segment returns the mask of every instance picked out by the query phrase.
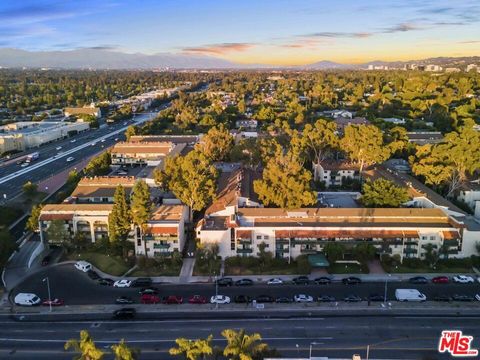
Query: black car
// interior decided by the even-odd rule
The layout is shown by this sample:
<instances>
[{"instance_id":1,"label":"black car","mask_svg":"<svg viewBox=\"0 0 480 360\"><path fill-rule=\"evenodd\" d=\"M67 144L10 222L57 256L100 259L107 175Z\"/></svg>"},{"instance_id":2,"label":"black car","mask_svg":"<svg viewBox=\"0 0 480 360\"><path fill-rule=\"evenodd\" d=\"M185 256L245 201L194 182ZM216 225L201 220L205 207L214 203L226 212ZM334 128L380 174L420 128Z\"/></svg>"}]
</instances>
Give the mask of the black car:
<instances>
[{"instance_id":1,"label":"black car","mask_svg":"<svg viewBox=\"0 0 480 360\"><path fill-rule=\"evenodd\" d=\"M288 297L279 297L275 299L275 302L278 303L291 303L292 301L292 299Z\"/></svg>"},{"instance_id":2,"label":"black car","mask_svg":"<svg viewBox=\"0 0 480 360\"><path fill-rule=\"evenodd\" d=\"M293 279L292 280L294 284L299 285L308 285L310 282L309 278L306 276L300 276Z\"/></svg>"},{"instance_id":3,"label":"black car","mask_svg":"<svg viewBox=\"0 0 480 360\"><path fill-rule=\"evenodd\" d=\"M131 286L134 287L142 287L146 288L151 287L152 283L152 279L150 278L137 278L132 284Z\"/></svg>"},{"instance_id":4,"label":"black car","mask_svg":"<svg viewBox=\"0 0 480 360\"><path fill-rule=\"evenodd\" d=\"M220 278L219 280L218 278L216 282L218 286L233 286L233 279L231 278Z\"/></svg>"},{"instance_id":5,"label":"black car","mask_svg":"<svg viewBox=\"0 0 480 360\"><path fill-rule=\"evenodd\" d=\"M157 295L159 293L158 288L154 287L150 287L146 288L142 288L139 292L140 295L149 294L153 295Z\"/></svg>"},{"instance_id":6,"label":"black car","mask_svg":"<svg viewBox=\"0 0 480 360\"><path fill-rule=\"evenodd\" d=\"M133 302L133 301L130 297L124 296L119 296L115 301L116 304L132 304Z\"/></svg>"},{"instance_id":7,"label":"black car","mask_svg":"<svg viewBox=\"0 0 480 360\"><path fill-rule=\"evenodd\" d=\"M435 301L444 302L448 302L452 300L452 298L450 296L441 294L439 295L437 295L433 297L434 302Z\"/></svg>"},{"instance_id":8,"label":"black car","mask_svg":"<svg viewBox=\"0 0 480 360\"><path fill-rule=\"evenodd\" d=\"M113 318L116 319L131 319L135 318L136 314L136 310L133 308L121 308L123 309L119 309L113 312Z\"/></svg>"},{"instance_id":9,"label":"black car","mask_svg":"<svg viewBox=\"0 0 480 360\"><path fill-rule=\"evenodd\" d=\"M236 286L249 286L253 285L253 281L250 279L239 279L241 280L237 280L235 283Z\"/></svg>"},{"instance_id":10,"label":"black car","mask_svg":"<svg viewBox=\"0 0 480 360\"><path fill-rule=\"evenodd\" d=\"M330 278L326 277L319 277L315 279L314 280L315 284L324 285L331 284L332 280Z\"/></svg>"},{"instance_id":11,"label":"black car","mask_svg":"<svg viewBox=\"0 0 480 360\"><path fill-rule=\"evenodd\" d=\"M317 298L318 303L319 302L332 302L336 301L335 297L327 295L322 295Z\"/></svg>"},{"instance_id":12,"label":"black car","mask_svg":"<svg viewBox=\"0 0 480 360\"><path fill-rule=\"evenodd\" d=\"M469 302L474 301L474 297L473 296L465 295L456 294L452 296L452 300L454 301Z\"/></svg>"},{"instance_id":13,"label":"black car","mask_svg":"<svg viewBox=\"0 0 480 360\"><path fill-rule=\"evenodd\" d=\"M234 297L234 302L237 303L249 303L251 302L251 298L249 296L243 295L238 295Z\"/></svg>"},{"instance_id":14,"label":"black car","mask_svg":"<svg viewBox=\"0 0 480 360\"><path fill-rule=\"evenodd\" d=\"M362 298L357 295L352 294L347 296L344 299L345 302L358 302L362 301Z\"/></svg>"},{"instance_id":15,"label":"black car","mask_svg":"<svg viewBox=\"0 0 480 360\"><path fill-rule=\"evenodd\" d=\"M101 278L103 279L99 279L98 284L100 285L109 286L113 286L114 281L112 279L108 278Z\"/></svg>"},{"instance_id":16,"label":"black car","mask_svg":"<svg viewBox=\"0 0 480 360\"><path fill-rule=\"evenodd\" d=\"M353 285L361 283L361 279L356 277L349 277L342 279L342 283L348 285Z\"/></svg>"},{"instance_id":17,"label":"black car","mask_svg":"<svg viewBox=\"0 0 480 360\"><path fill-rule=\"evenodd\" d=\"M368 298L369 301L376 302L384 302L385 300L384 295L376 294L370 294Z\"/></svg>"},{"instance_id":18,"label":"black car","mask_svg":"<svg viewBox=\"0 0 480 360\"><path fill-rule=\"evenodd\" d=\"M271 297L273 296L265 295L261 295L255 298L255 299L257 303L271 303L275 302L275 298Z\"/></svg>"},{"instance_id":19,"label":"black car","mask_svg":"<svg viewBox=\"0 0 480 360\"><path fill-rule=\"evenodd\" d=\"M48 265L51 261L51 257L52 256L49 255L45 256L42 260L41 265L44 266Z\"/></svg>"},{"instance_id":20,"label":"black car","mask_svg":"<svg viewBox=\"0 0 480 360\"><path fill-rule=\"evenodd\" d=\"M428 279L422 276L417 276L409 279L409 282L413 284L426 284L428 283Z\"/></svg>"},{"instance_id":21,"label":"black car","mask_svg":"<svg viewBox=\"0 0 480 360\"><path fill-rule=\"evenodd\" d=\"M100 278L100 277L98 273L96 271L92 270L88 270L87 272L87 276L88 275L90 279L95 280L101 279Z\"/></svg>"}]
</instances>

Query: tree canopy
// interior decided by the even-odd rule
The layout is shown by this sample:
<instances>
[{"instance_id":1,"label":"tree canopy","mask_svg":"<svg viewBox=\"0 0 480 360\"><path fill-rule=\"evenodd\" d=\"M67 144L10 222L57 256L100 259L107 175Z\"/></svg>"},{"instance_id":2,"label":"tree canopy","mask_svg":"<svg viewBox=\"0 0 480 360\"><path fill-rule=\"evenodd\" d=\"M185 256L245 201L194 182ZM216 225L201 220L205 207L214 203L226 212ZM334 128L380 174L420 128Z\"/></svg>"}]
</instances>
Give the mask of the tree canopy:
<instances>
[{"instance_id":1,"label":"tree canopy","mask_svg":"<svg viewBox=\"0 0 480 360\"><path fill-rule=\"evenodd\" d=\"M127 236L131 229L131 213L124 187L122 185L118 185L115 192L113 202L113 206L112 210L109 215L108 219L109 229L109 238L111 242L121 241L126 240Z\"/></svg>"},{"instance_id":2,"label":"tree canopy","mask_svg":"<svg viewBox=\"0 0 480 360\"><path fill-rule=\"evenodd\" d=\"M226 160L227 156L231 150L234 142L232 135L231 135L226 127L222 124L217 127L212 127L207 133L201 140L201 141L197 146L200 151L208 158L215 162L216 161L222 161Z\"/></svg>"},{"instance_id":3,"label":"tree canopy","mask_svg":"<svg viewBox=\"0 0 480 360\"><path fill-rule=\"evenodd\" d=\"M406 189L395 185L394 183L386 179L380 178L373 181L368 181L363 184L361 200L362 204L367 207L398 207L409 200L410 198Z\"/></svg>"}]
</instances>

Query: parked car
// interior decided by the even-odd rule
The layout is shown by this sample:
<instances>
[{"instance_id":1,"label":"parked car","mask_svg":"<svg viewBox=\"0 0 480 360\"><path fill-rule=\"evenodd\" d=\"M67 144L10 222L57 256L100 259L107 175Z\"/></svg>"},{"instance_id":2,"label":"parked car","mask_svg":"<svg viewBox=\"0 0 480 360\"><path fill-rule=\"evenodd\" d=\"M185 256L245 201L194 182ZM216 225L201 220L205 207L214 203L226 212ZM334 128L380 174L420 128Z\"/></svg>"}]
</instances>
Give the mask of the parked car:
<instances>
[{"instance_id":1,"label":"parked car","mask_svg":"<svg viewBox=\"0 0 480 360\"><path fill-rule=\"evenodd\" d=\"M66 162L71 162L75 160L75 158L73 157L68 157L66 160Z\"/></svg>"},{"instance_id":2,"label":"parked car","mask_svg":"<svg viewBox=\"0 0 480 360\"><path fill-rule=\"evenodd\" d=\"M182 304L183 302L183 297L179 296L172 295L164 297L162 302L165 304Z\"/></svg>"},{"instance_id":3,"label":"parked car","mask_svg":"<svg viewBox=\"0 0 480 360\"><path fill-rule=\"evenodd\" d=\"M369 301L374 302L384 302L385 300L385 299L384 295L376 294L370 294L368 298Z\"/></svg>"},{"instance_id":4,"label":"parked car","mask_svg":"<svg viewBox=\"0 0 480 360\"><path fill-rule=\"evenodd\" d=\"M233 279L231 278L226 277L222 278L216 280L218 286L233 286Z\"/></svg>"},{"instance_id":5,"label":"parked car","mask_svg":"<svg viewBox=\"0 0 480 360\"><path fill-rule=\"evenodd\" d=\"M115 287L122 288L130 287L132 282L131 280L126 279L122 279L114 282L113 286Z\"/></svg>"},{"instance_id":6,"label":"parked car","mask_svg":"<svg viewBox=\"0 0 480 360\"><path fill-rule=\"evenodd\" d=\"M475 282L473 278L474 277L463 275L457 275L453 277L453 281L456 283L473 283Z\"/></svg>"},{"instance_id":7,"label":"parked car","mask_svg":"<svg viewBox=\"0 0 480 360\"><path fill-rule=\"evenodd\" d=\"M480 293L478 294L476 294L475 297L476 300L480 301Z\"/></svg>"},{"instance_id":8,"label":"parked car","mask_svg":"<svg viewBox=\"0 0 480 360\"><path fill-rule=\"evenodd\" d=\"M207 298L203 296L199 295L194 295L190 297L188 301L191 304L206 304L207 302Z\"/></svg>"},{"instance_id":9,"label":"parked car","mask_svg":"<svg viewBox=\"0 0 480 360\"><path fill-rule=\"evenodd\" d=\"M139 292L139 294L143 295L144 294L152 294L157 295L158 293L158 288L154 287L149 287L147 288L142 288Z\"/></svg>"},{"instance_id":10,"label":"parked car","mask_svg":"<svg viewBox=\"0 0 480 360\"><path fill-rule=\"evenodd\" d=\"M32 306L39 305L41 301L41 300L36 294L30 293L19 293L15 296L14 301L15 305L26 306Z\"/></svg>"},{"instance_id":11,"label":"parked car","mask_svg":"<svg viewBox=\"0 0 480 360\"><path fill-rule=\"evenodd\" d=\"M79 261L78 261L74 264L75 268L81 271L86 272L87 272L92 269L92 265L89 262L81 260Z\"/></svg>"},{"instance_id":12,"label":"parked car","mask_svg":"<svg viewBox=\"0 0 480 360\"><path fill-rule=\"evenodd\" d=\"M267 295L260 295L255 298L255 301L258 303L271 303L275 302L275 298L271 296Z\"/></svg>"},{"instance_id":13,"label":"parked car","mask_svg":"<svg viewBox=\"0 0 480 360\"><path fill-rule=\"evenodd\" d=\"M452 297L452 301L470 302L475 300L473 296L466 295L462 294L454 294Z\"/></svg>"},{"instance_id":14,"label":"parked car","mask_svg":"<svg viewBox=\"0 0 480 360\"><path fill-rule=\"evenodd\" d=\"M114 281L112 279L108 278L101 278L103 279L99 279L98 284L100 285L109 286L113 286Z\"/></svg>"},{"instance_id":15,"label":"parked car","mask_svg":"<svg viewBox=\"0 0 480 360\"><path fill-rule=\"evenodd\" d=\"M223 295L215 295L210 298L210 303L215 304L229 304L230 302L230 297Z\"/></svg>"},{"instance_id":16,"label":"parked car","mask_svg":"<svg viewBox=\"0 0 480 360\"><path fill-rule=\"evenodd\" d=\"M440 294L433 297L434 302L435 301L442 302L448 302L452 300L453 299L449 296L444 294Z\"/></svg>"},{"instance_id":17,"label":"parked car","mask_svg":"<svg viewBox=\"0 0 480 360\"><path fill-rule=\"evenodd\" d=\"M119 296L115 301L116 304L132 304L134 301L133 302L132 298L125 296Z\"/></svg>"},{"instance_id":18,"label":"parked car","mask_svg":"<svg viewBox=\"0 0 480 360\"><path fill-rule=\"evenodd\" d=\"M131 319L135 318L136 314L136 310L133 308L124 308L116 310L113 313L113 318L116 319Z\"/></svg>"},{"instance_id":19,"label":"parked car","mask_svg":"<svg viewBox=\"0 0 480 360\"><path fill-rule=\"evenodd\" d=\"M331 279L327 277L319 277L315 279L314 280L315 284L324 285L331 284Z\"/></svg>"},{"instance_id":20,"label":"parked car","mask_svg":"<svg viewBox=\"0 0 480 360\"><path fill-rule=\"evenodd\" d=\"M51 257L50 255L46 255L42 260L41 265L43 266L47 266L51 261Z\"/></svg>"},{"instance_id":21,"label":"parked car","mask_svg":"<svg viewBox=\"0 0 480 360\"><path fill-rule=\"evenodd\" d=\"M353 294L349 295L347 295L344 299L345 302L358 302L362 301L362 298L360 296Z\"/></svg>"},{"instance_id":22,"label":"parked car","mask_svg":"<svg viewBox=\"0 0 480 360\"><path fill-rule=\"evenodd\" d=\"M272 278L267 281L267 285L279 285L283 284L283 280L279 278Z\"/></svg>"},{"instance_id":23,"label":"parked car","mask_svg":"<svg viewBox=\"0 0 480 360\"><path fill-rule=\"evenodd\" d=\"M349 277L342 279L342 283L348 285L353 285L361 283L361 279L357 277Z\"/></svg>"},{"instance_id":24,"label":"parked car","mask_svg":"<svg viewBox=\"0 0 480 360\"><path fill-rule=\"evenodd\" d=\"M317 298L318 303L319 302L332 302L336 301L335 297L327 295L322 295Z\"/></svg>"},{"instance_id":25,"label":"parked car","mask_svg":"<svg viewBox=\"0 0 480 360\"><path fill-rule=\"evenodd\" d=\"M275 299L275 302L278 303L291 303L292 301L292 299L288 297L279 297Z\"/></svg>"},{"instance_id":26,"label":"parked car","mask_svg":"<svg viewBox=\"0 0 480 360\"><path fill-rule=\"evenodd\" d=\"M442 284L449 283L449 278L446 276L439 276L432 278L432 283L438 284Z\"/></svg>"},{"instance_id":27,"label":"parked car","mask_svg":"<svg viewBox=\"0 0 480 360\"><path fill-rule=\"evenodd\" d=\"M245 278L246 279L241 279L236 281L235 284L237 286L249 286L253 285L253 280Z\"/></svg>"},{"instance_id":28,"label":"parked car","mask_svg":"<svg viewBox=\"0 0 480 360\"><path fill-rule=\"evenodd\" d=\"M151 287L152 283L152 279L150 278L138 278L132 282L132 287L142 287L146 288Z\"/></svg>"},{"instance_id":29,"label":"parked car","mask_svg":"<svg viewBox=\"0 0 480 360\"><path fill-rule=\"evenodd\" d=\"M305 294L298 294L294 296L294 301L300 303L308 303L313 302L313 297Z\"/></svg>"},{"instance_id":30,"label":"parked car","mask_svg":"<svg viewBox=\"0 0 480 360\"><path fill-rule=\"evenodd\" d=\"M251 302L251 298L249 296L243 295L238 295L234 297L234 302L237 303L249 303Z\"/></svg>"},{"instance_id":31,"label":"parked car","mask_svg":"<svg viewBox=\"0 0 480 360\"><path fill-rule=\"evenodd\" d=\"M54 299L47 299L42 302L42 305L45 306L60 306L64 305L64 300L56 298Z\"/></svg>"},{"instance_id":32,"label":"parked car","mask_svg":"<svg viewBox=\"0 0 480 360\"><path fill-rule=\"evenodd\" d=\"M306 276L300 276L293 279L292 280L294 284L299 285L308 285L310 282L309 278Z\"/></svg>"},{"instance_id":33,"label":"parked car","mask_svg":"<svg viewBox=\"0 0 480 360\"><path fill-rule=\"evenodd\" d=\"M413 284L426 284L428 283L428 279L422 276L416 276L409 279L409 282Z\"/></svg>"},{"instance_id":34,"label":"parked car","mask_svg":"<svg viewBox=\"0 0 480 360\"><path fill-rule=\"evenodd\" d=\"M57 146L56 149L58 151L62 149L62 146Z\"/></svg>"},{"instance_id":35,"label":"parked car","mask_svg":"<svg viewBox=\"0 0 480 360\"><path fill-rule=\"evenodd\" d=\"M151 294L142 294L140 298L140 302L143 304L155 304L160 303L161 299L157 295Z\"/></svg>"},{"instance_id":36,"label":"parked car","mask_svg":"<svg viewBox=\"0 0 480 360\"><path fill-rule=\"evenodd\" d=\"M90 279L95 280L101 279L100 278L99 274L95 271L93 270L89 270L88 272L87 270L87 275L88 275Z\"/></svg>"}]
</instances>

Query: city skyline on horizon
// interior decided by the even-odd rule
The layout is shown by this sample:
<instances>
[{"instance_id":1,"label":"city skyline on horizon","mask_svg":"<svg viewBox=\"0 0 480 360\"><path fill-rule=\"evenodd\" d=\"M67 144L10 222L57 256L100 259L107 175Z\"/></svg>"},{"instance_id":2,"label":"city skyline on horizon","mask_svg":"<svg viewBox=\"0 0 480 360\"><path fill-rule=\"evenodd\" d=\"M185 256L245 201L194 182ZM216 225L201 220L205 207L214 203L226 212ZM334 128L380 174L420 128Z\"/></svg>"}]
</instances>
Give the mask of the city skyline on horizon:
<instances>
[{"instance_id":1,"label":"city skyline on horizon","mask_svg":"<svg viewBox=\"0 0 480 360\"><path fill-rule=\"evenodd\" d=\"M74 2L48 1L5 2L0 5L1 48L16 48L33 51L65 51L85 48L110 50L128 53L156 54L163 53L210 56L242 64L265 64L281 66L303 65L325 60L346 64L358 64L376 60L389 61L407 61L442 56L452 57L475 56L480 54L480 39L475 35L480 33L480 4L470 0L457 1L453 7L449 1L414 0L401 3L372 0L359 4L350 0L339 3L304 0L298 2L265 0L260 2L249 0L238 3L226 3L212 0L199 2L166 0L161 2L145 1L140 5L124 0L96 3L89 0L81 4Z\"/></svg>"}]
</instances>

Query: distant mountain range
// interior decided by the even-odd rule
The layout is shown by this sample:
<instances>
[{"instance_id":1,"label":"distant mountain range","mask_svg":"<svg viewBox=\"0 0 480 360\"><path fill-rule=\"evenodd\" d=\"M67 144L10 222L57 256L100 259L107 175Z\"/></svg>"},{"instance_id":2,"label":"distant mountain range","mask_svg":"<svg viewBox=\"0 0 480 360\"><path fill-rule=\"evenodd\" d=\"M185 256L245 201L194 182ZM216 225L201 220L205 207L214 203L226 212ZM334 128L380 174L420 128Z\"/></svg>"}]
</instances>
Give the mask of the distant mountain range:
<instances>
[{"instance_id":1,"label":"distant mountain range","mask_svg":"<svg viewBox=\"0 0 480 360\"><path fill-rule=\"evenodd\" d=\"M355 69L366 68L370 65L379 66L386 66L399 68L408 63L415 63L420 65L433 64L445 67L458 67L462 68L471 63L480 64L480 57L441 57L418 60L389 62L383 61L374 61L362 64L343 64L325 60L302 66L281 67L265 64L240 64L214 57L197 55L162 53L150 55L139 53L131 54L108 50L87 48L67 51L30 51L8 48L0 48L0 67L17 68L51 68L74 69L155 69L163 68L182 69L231 69L280 68L306 70L347 69Z\"/></svg>"}]
</instances>

